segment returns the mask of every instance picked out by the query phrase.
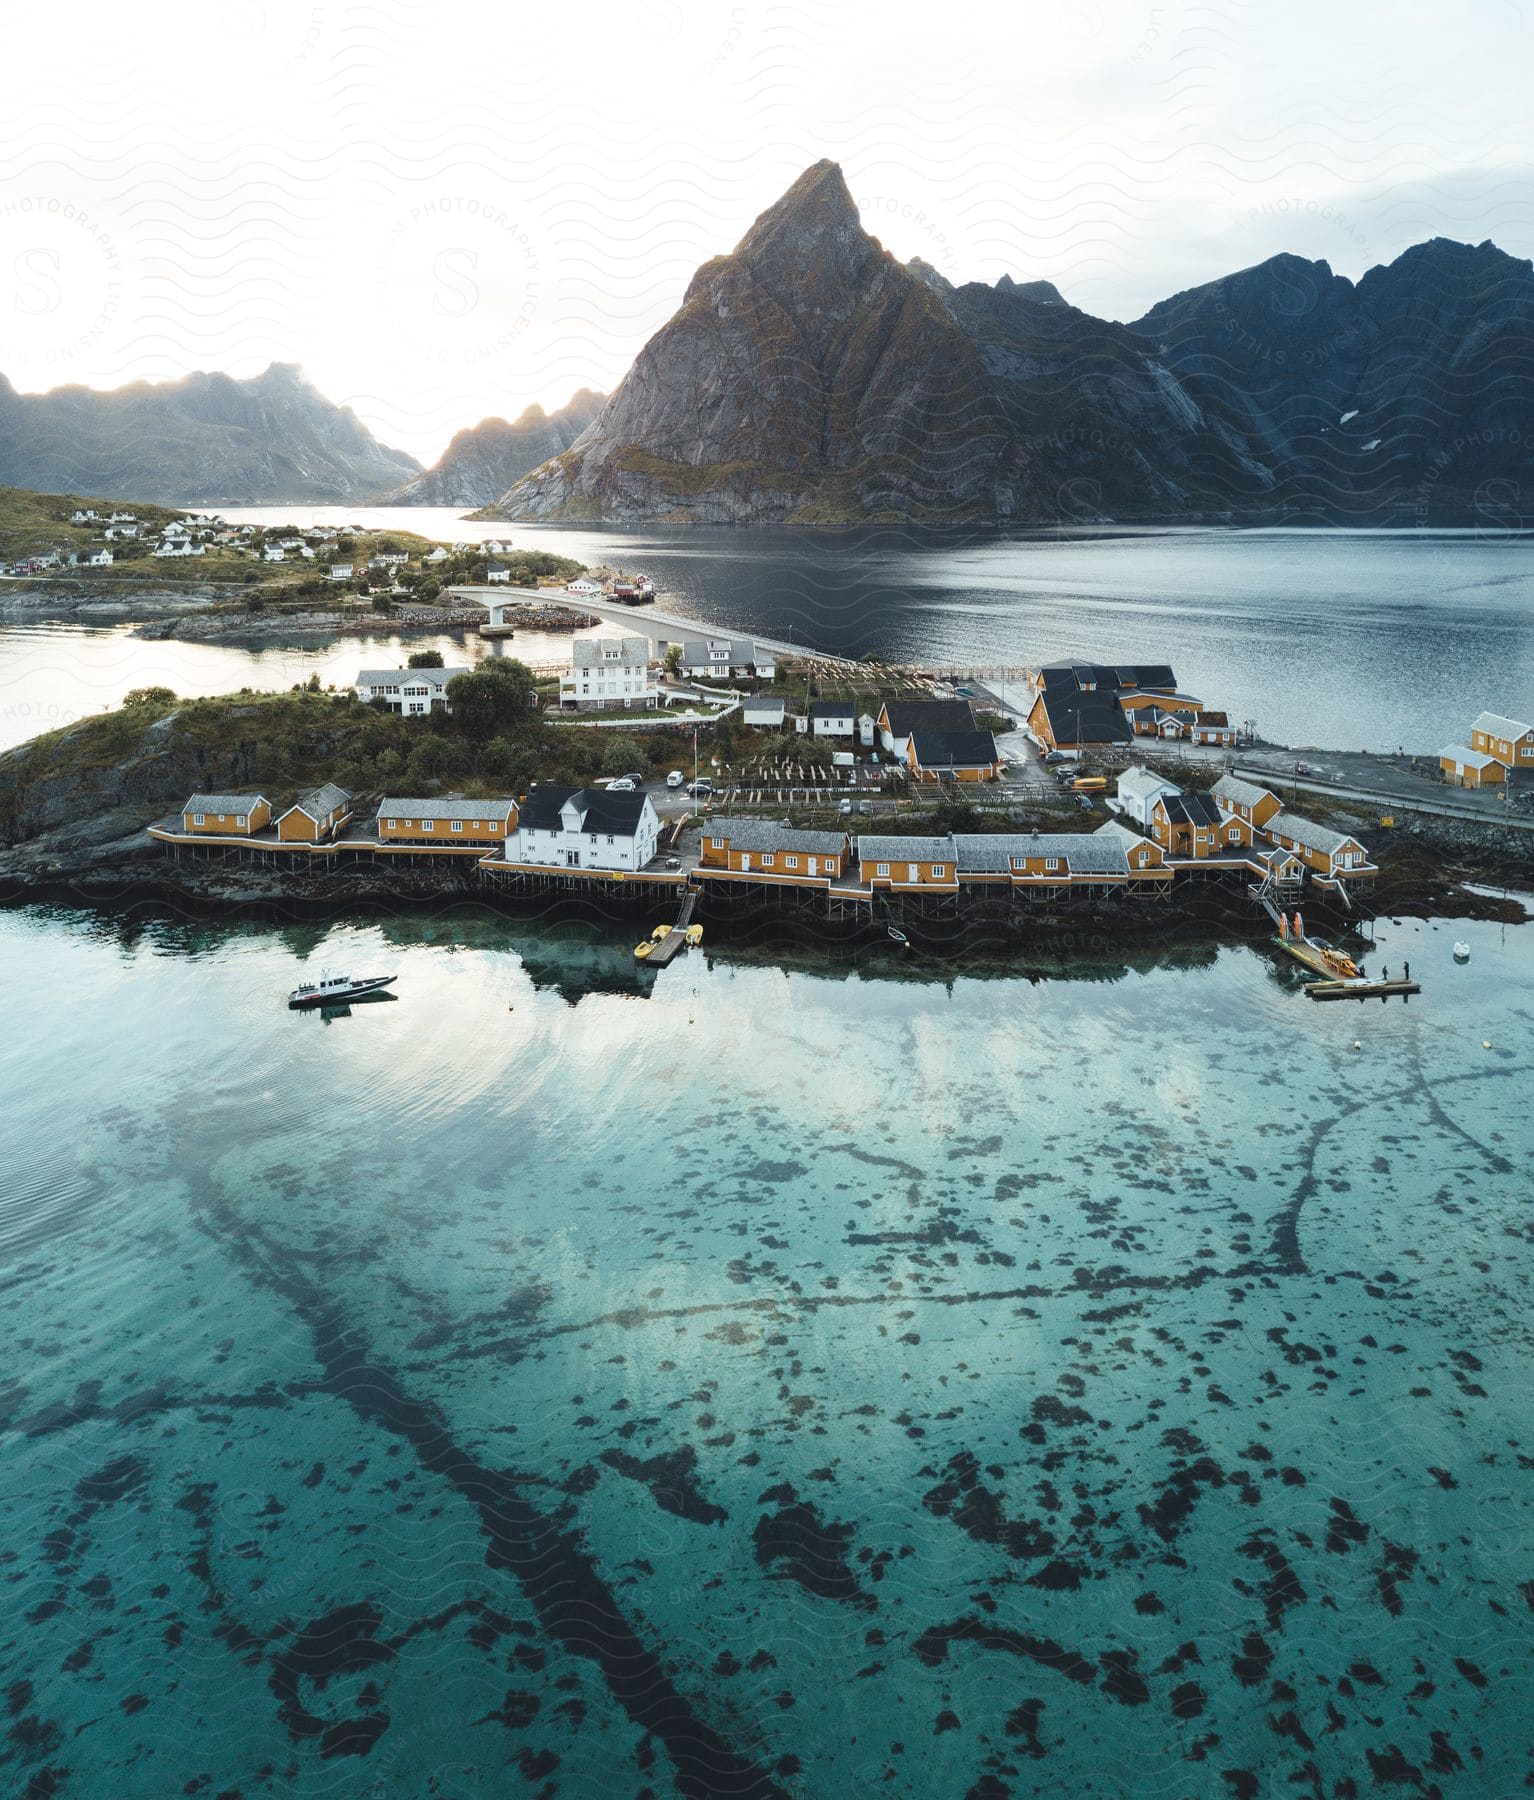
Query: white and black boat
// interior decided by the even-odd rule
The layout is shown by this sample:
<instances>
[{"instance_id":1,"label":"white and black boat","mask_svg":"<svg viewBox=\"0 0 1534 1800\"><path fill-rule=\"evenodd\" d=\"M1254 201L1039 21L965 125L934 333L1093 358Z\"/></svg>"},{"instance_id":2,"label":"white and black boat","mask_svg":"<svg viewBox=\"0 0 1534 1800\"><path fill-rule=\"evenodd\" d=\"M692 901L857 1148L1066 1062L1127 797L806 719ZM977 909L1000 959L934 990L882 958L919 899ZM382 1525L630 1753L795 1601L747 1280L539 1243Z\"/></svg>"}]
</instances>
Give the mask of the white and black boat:
<instances>
[{"instance_id":1,"label":"white and black boat","mask_svg":"<svg viewBox=\"0 0 1534 1800\"><path fill-rule=\"evenodd\" d=\"M324 969L317 981L305 983L291 991L288 1000L289 1008L338 1006L388 988L397 978L394 974L365 977L353 977Z\"/></svg>"}]
</instances>

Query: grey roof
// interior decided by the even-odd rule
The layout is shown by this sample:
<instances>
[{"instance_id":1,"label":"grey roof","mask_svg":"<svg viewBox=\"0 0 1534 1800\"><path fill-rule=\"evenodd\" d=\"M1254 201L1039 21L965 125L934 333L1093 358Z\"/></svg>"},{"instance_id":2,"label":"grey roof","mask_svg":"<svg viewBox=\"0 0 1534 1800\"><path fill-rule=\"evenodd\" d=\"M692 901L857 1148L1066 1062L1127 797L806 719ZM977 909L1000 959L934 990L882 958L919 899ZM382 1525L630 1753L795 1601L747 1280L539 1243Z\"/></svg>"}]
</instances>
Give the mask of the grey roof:
<instances>
[{"instance_id":1,"label":"grey roof","mask_svg":"<svg viewBox=\"0 0 1534 1800\"><path fill-rule=\"evenodd\" d=\"M1226 800L1238 805L1255 806L1265 799L1278 799L1277 795L1268 789L1227 773L1218 780L1210 791L1216 801Z\"/></svg>"},{"instance_id":2,"label":"grey roof","mask_svg":"<svg viewBox=\"0 0 1534 1800\"><path fill-rule=\"evenodd\" d=\"M816 700L810 706L808 715L812 720L824 718L854 718L856 714L856 706L852 701L830 700Z\"/></svg>"},{"instance_id":3,"label":"grey roof","mask_svg":"<svg viewBox=\"0 0 1534 1800\"><path fill-rule=\"evenodd\" d=\"M776 721L781 721L785 716L786 702L782 697L759 696L745 702L742 709L743 715L748 716L755 714L765 715Z\"/></svg>"},{"instance_id":4,"label":"grey roof","mask_svg":"<svg viewBox=\"0 0 1534 1800\"><path fill-rule=\"evenodd\" d=\"M1065 860L1073 873L1125 873L1128 867L1126 847L1120 838L1107 836L1095 830L1082 833L1037 833L1024 835L1015 840L1021 847L1015 851L1015 855L1054 857Z\"/></svg>"},{"instance_id":5,"label":"grey roof","mask_svg":"<svg viewBox=\"0 0 1534 1800\"><path fill-rule=\"evenodd\" d=\"M359 671L354 686L379 685L391 682L420 681L428 686L443 689L452 678L471 672L465 667L433 668L415 668L374 669Z\"/></svg>"},{"instance_id":6,"label":"grey roof","mask_svg":"<svg viewBox=\"0 0 1534 1800\"><path fill-rule=\"evenodd\" d=\"M398 817L452 820L468 820L507 819L515 809L515 802L508 798L469 800L456 797L386 797L381 799L376 818Z\"/></svg>"},{"instance_id":7,"label":"grey roof","mask_svg":"<svg viewBox=\"0 0 1534 1800\"><path fill-rule=\"evenodd\" d=\"M1153 845L1154 841L1137 832L1115 819L1097 828L1093 835L1105 838L1116 838L1124 847L1126 851L1146 845Z\"/></svg>"},{"instance_id":8,"label":"grey roof","mask_svg":"<svg viewBox=\"0 0 1534 1800\"><path fill-rule=\"evenodd\" d=\"M703 831L706 838L725 838L732 849L744 852L801 852L812 855L840 855L845 853L846 837L842 833L794 828L780 823L754 819L715 817Z\"/></svg>"},{"instance_id":9,"label":"grey roof","mask_svg":"<svg viewBox=\"0 0 1534 1800\"><path fill-rule=\"evenodd\" d=\"M1024 834L997 833L993 834L955 834L953 840L958 868L961 873L1010 873L1013 855L1025 854L1021 847L1029 841Z\"/></svg>"},{"instance_id":10,"label":"grey roof","mask_svg":"<svg viewBox=\"0 0 1534 1800\"><path fill-rule=\"evenodd\" d=\"M1514 739L1522 737L1534 728L1529 725L1492 712L1483 712L1473 721L1472 730L1479 730L1503 739Z\"/></svg>"},{"instance_id":11,"label":"grey roof","mask_svg":"<svg viewBox=\"0 0 1534 1800\"><path fill-rule=\"evenodd\" d=\"M1323 854L1331 854L1349 842L1358 842L1348 834L1340 832L1298 815L1285 811L1270 823L1267 829L1272 835L1291 838L1296 842Z\"/></svg>"},{"instance_id":12,"label":"grey roof","mask_svg":"<svg viewBox=\"0 0 1534 1800\"><path fill-rule=\"evenodd\" d=\"M1454 760L1463 766L1481 769L1498 762L1496 758L1462 745L1452 745L1442 749L1439 754L1441 759Z\"/></svg>"},{"instance_id":13,"label":"grey roof","mask_svg":"<svg viewBox=\"0 0 1534 1800\"><path fill-rule=\"evenodd\" d=\"M302 810L316 820L345 805L351 798L350 793L336 784L327 782L300 795L294 805L286 810Z\"/></svg>"},{"instance_id":14,"label":"grey roof","mask_svg":"<svg viewBox=\"0 0 1534 1800\"><path fill-rule=\"evenodd\" d=\"M1142 797L1148 798L1166 791L1178 792L1176 784L1140 765L1134 765L1119 775L1117 782L1118 795L1122 796L1127 792Z\"/></svg>"},{"instance_id":15,"label":"grey roof","mask_svg":"<svg viewBox=\"0 0 1534 1800\"><path fill-rule=\"evenodd\" d=\"M704 665L714 661L722 662L724 658L710 655L710 649L725 651L731 666L754 664L759 658L759 649L752 641L719 637L710 639L698 639L682 640L683 662L688 666Z\"/></svg>"},{"instance_id":16,"label":"grey roof","mask_svg":"<svg viewBox=\"0 0 1534 1800\"><path fill-rule=\"evenodd\" d=\"M622 637L575 639L572 644L572 665L577 668L606 666L609 661L619 668L644 668L648 666L650 658L648 637L627 635ZM604 653L616 646L619 652L617 658L608 658Z\"/></svg>"},{"instance_id":17,"label":"grey roof","mask_svg":"<svg viewBox=\"0 0 1534 1800\"><path fill-rule=\"evenodd\" d=\"M182 812L198 813L249 814L254 804L259 803L269 804L263 794L255 793L226 795L193 793L182 808Z\"/></svg>"},{"instance_id":18,"label":"grey roof","mask_svg":"<svg viewBox=\"0 0 1534 1800\"><path fill-rule=\"evenodd\" d=\"M858 839L857 852L860 861L954 861L956 854L956 841L953 837L919 836L863 835Z\"/></svg>"}]
</instances>

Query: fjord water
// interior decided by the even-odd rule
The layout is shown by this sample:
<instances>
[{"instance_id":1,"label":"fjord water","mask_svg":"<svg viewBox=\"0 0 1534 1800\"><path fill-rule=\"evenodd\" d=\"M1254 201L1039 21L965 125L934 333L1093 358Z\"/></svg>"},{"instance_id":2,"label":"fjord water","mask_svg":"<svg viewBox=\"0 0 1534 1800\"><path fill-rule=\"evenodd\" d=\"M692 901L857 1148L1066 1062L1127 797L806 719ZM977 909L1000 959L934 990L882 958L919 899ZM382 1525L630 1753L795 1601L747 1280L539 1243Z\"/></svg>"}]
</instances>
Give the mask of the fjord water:
<instances>
[{"instance_id":1,"label":"fjord water","mask_svg":"<svg viewBox=\"0 0 1534 1800\"><path fill-rule=\"evenodd\" d=\"M1185 686L1277 742L1336 749L1405 748L1425 754L1463 738L1470 719L1487 708L1523 716L1534 681L1534 533L1062 529L1043 533L504 527L429 508L365 511L359 522L451 540L502 535L594 565L642 568L659 582L663 601L717 627L778 637L832 653L965 667L1026 665L1066 655L1113 661L1169 660ZM142 641L126 629L0 628L0 748L115 702L131 687L160 683L188 695L287 685L317 671L325 681L349 682L368 661L393 666L408 648L436 647L458 660L488 648L478 639L335 640L303 647ZM230 516L258 521L345 524L359 515L338 509L241 509ZM562 659L569 640L532 633L505 648L537 664Z\"/></svg>"},{"instance_id":2,"label":"fjord water","mask_svg":"<svg viewBox=\"0 0 1534 1800\"><path fill-rule=\"evenodd\" d=\"M0 1786L77 1795L1173 1794L1514 1791L1527 1772L1534 1614L1534 1469L1530 1076L1534 939L1492 926L1381 923L1379 962L1409 958L1425 992L1408 1007L1309 1004L1262 949L1227 945L930 967L825 950L692 952L658 978L635 970L628 931L554 930L473 913L324 925L135 923L37 907L0 915L8 1010L3 1079L0 1694ZM399 998L333 1019L287 1013L281 996L320 965L399 972Z\"/></svg>"}]
</instances>

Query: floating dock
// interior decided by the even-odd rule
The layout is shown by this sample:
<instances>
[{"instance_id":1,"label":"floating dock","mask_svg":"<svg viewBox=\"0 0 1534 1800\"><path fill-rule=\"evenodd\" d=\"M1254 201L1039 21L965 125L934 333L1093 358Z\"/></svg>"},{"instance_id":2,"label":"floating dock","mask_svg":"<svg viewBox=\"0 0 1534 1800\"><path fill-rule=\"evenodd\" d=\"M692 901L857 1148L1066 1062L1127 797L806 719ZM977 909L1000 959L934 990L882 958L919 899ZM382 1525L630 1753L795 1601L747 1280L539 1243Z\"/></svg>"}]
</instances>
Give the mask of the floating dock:
<instances>
[{"instance_id":1,"label":"floating dock","mask_svg":"<svg viewBox=\"0 0 1534 1800\"><path fill-rule=\"evenodd\" d=\"M1353 980L1318 980L1306 984L1306 991L1310 998L1317 1001L1351 999L1363 1000L1374 997L1385 999L1398 994L1404 998L1421 992L1420 982L1404 979L1378 979L1360 978Z\"/></svg>"},{"instance_id":2,"label":"floating dock","mask_svg":"<svg viewBox=\"0 0 1534 1800\"><path fill-rule=\"evenodd\" d=\"M664 966L684 949L688 947L687 928L691 920L696 900L696 892L690 888L684 895L674 924L665 937L653 941L648 957L644 959L647 967L655 968Z\"/></svg>"}]
</instances>

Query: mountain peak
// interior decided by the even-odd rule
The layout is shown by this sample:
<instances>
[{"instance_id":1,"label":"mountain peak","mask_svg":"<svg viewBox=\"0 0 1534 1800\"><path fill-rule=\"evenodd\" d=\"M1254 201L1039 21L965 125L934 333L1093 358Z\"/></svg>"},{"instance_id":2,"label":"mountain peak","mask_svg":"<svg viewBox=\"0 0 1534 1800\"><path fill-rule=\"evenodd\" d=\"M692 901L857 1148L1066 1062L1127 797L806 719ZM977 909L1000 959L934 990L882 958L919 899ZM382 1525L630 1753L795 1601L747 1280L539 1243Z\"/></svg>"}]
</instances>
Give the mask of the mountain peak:
<instances>
[{"instance_id":1,"label":"mountain peak","mask_svg":"<svg viewBox=\"0 0 1534 1800\"><path fill-rule=\"evenodd\" d=\"M782 244L797 249L828 237L863 236L859 214L839 164L824 158L807 168L772 205L760 214L736 247L736 254L751 262Z\"/></svg>"}]
</instances>

